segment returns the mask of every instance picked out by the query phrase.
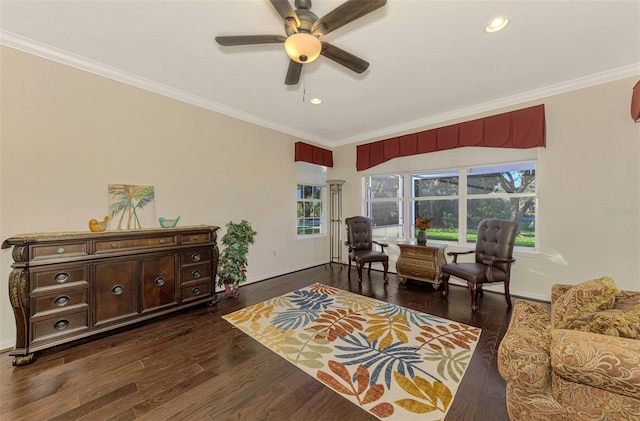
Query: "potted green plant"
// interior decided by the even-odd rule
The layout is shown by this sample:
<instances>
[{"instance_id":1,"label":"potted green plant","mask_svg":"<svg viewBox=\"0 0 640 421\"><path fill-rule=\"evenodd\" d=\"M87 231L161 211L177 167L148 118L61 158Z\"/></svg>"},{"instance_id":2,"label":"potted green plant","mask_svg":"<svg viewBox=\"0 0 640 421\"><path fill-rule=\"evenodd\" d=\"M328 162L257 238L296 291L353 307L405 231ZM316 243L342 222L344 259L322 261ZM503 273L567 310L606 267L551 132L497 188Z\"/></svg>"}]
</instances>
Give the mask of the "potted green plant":
<instances>
[{"instance_id":1,"label":"potted green plant","mask_svg":"<svg viewBox=\"0 0 640 421\"><path fill-rule=\"evenodd\" d=\"M237 297L239 293L239 285L246 281L247 254L249 250L249 245L254 243L257 232L253 230L250 223L243 219L240 223L235 223L231 221L226 224L226 234L221 238L222 243L225 247L220 255L218 271L218 286L224 285L227 297Z\"/></svg>"}]
</instances>

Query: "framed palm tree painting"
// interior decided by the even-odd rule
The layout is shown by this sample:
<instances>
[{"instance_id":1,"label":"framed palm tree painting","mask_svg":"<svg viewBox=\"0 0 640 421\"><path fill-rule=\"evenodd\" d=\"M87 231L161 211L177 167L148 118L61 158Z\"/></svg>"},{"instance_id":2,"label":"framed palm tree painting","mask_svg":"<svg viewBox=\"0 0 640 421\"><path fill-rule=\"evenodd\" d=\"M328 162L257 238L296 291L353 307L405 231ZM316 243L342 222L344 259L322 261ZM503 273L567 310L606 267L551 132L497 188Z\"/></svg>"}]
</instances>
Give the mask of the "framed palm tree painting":
<instances>
[{"instance_id":1,"label":"framed palm tree painting","mask_svg":"<svg viewBox=\"0 0 640 421\"><path fill-rule=\"evenodd\" d=\"M155 224L155 195L153 186L142 186L122 184L108 184L110 228L118 230L125 229L134 229L146 227L153 227Z\"/></svg>"}]
</instances>

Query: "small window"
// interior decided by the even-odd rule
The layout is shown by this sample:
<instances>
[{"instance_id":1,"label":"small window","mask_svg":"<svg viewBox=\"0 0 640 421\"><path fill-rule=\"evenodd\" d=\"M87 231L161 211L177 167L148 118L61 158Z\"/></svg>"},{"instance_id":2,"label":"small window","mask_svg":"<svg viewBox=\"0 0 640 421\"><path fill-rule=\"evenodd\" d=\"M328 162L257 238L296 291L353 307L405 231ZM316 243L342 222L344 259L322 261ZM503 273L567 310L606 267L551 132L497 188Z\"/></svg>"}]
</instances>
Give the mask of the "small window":
<instances>
[{"instance_id":1,"label":"small window","mask_svg":"<svg viewBox=\"0 0 640 421\"><path fill-rule=\"evenodd\" d=\"M323 190L322 186L309 185L303 184L297 184L297 236L315 235L323 233L323 196Z\"/></svg>"}]
</instances>

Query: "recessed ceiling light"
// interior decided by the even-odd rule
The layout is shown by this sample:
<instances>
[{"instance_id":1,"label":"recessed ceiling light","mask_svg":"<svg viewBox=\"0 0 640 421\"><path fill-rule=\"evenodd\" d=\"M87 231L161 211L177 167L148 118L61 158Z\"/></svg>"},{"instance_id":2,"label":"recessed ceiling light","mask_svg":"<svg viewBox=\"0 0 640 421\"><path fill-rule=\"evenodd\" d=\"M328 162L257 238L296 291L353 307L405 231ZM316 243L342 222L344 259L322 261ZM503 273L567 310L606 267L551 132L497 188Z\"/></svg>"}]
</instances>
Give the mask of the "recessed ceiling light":
<instances>
[{"instance_id":1,"label":"recessed ceiling light","mask_svg":"<svg viewBox=\"0 0 640 421\"><path fill-rule=\"evenodd\" d=\"M488 24L487 25L484 30L487 33L493 33L501 30L506 27L509 22L509 20L506 16L502 16L494 19Z\"/></svg>"},{"instance_id":2,"label":"recessed ceiling light","mask_svg":"<svg viewBox=\"0 0 640 421\"><path fill-rule=\"evenodd\" d=\"M322 103L322 100L319 98L312 98L310 101L311 104L317 105Z\"/></svg>"}]
</instances>

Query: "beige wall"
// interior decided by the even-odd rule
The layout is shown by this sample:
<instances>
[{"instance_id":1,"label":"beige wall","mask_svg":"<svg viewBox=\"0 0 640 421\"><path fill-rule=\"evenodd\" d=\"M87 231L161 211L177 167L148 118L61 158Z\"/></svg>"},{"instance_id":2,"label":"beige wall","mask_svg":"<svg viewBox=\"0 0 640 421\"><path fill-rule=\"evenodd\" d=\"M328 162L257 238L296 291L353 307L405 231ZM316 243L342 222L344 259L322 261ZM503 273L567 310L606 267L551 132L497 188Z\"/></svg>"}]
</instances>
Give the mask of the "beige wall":
<instances>
[{"instance_id":1,"label":"beige wall","mask_svg":"<svg viewBox=\"0 0 640 421\"><path fill-rule=\"evenodd\" d=\"M251 282L329 261L327 238L299 241L295 235L295 194L297 170L293 157L295 138L69 67L4 47L0 51L1 74L0 183L0 236L2 240L20 233L46 231L87 230L88 219L103 217L107 212L107 184L112 183L154 185L156 194L156 216L174 217L181 214L180 225L209 224L222 226L230 220L248 219L259 233L255 245L250 248L248 277ZM14 346L15 328L7 292L7 281L12 261L10 250L1 250L0 257L0 349Z\"/></svg>"},{"instance_id":2,"label":"beige wall","mask_svg":"<svg viewBox=\"0 0 640 421\"><path fill-rule=\"evenodd\" d=\"M223 226L227 221L244 218L252 221L259 235L249 255L249 282L326 262L329 258L327 238L300 241L295 238L295 186L298 176L293 157L293 143L299 139L4 47L0 51L0 240L21 233L39 231L86 230L88 220L106 215L108 183L150 184L156 187L156 216L170 217L181 214L180 224L210 224ZM468 148L397 159L361 173L355 172L355 145L341 146L334 151L334 166L326 177L345 180L342 211L345 216L361 213L361 175L435 169L538 158L540 253L516 255L511 292L537 298L548 298L551 284L558 282L577 282L606 274L613 276L620 288L640 290L640 124L633 124L629 114L630 93L638 77L625 79L544 99L547 119L547 149L520 151ZM12 347L16 331L7 295L7 280L12 260L8 249L0 251L0 349ZM492 114L535 104L528 103L487 113Z\"/></svg>"},{"instance_id":3,"label":"beige wall","mask_svg":"<svg viewBox=\"0 0 640 421\"><path fill-rule=\"evenodd\" d=\"M466 148L396 159L362 172L355 171L356 145L343 146L334 151L336 169L327 176L346 180L344 187L344 215L360 214L362 210L361 195L361 180L363 175L426 170L534 159L538 160L537 184L539 191L539 253L519 253L512 274L511 293L548 300L552 284L561 282L576 283L604 275L613 276L619 288L640 290L640 124L633 122L630 116L630 101L632 88L639 79L635 77L617 81L491 112L495 114L541 103L545 104L547 128L547 147L539 150L518 150ZM392 261L398 256L397 246L391 246ZM490 288L502 291L502 284ZM485 116L477 115L465 120Z\"/></svg>"}]
</instances>

